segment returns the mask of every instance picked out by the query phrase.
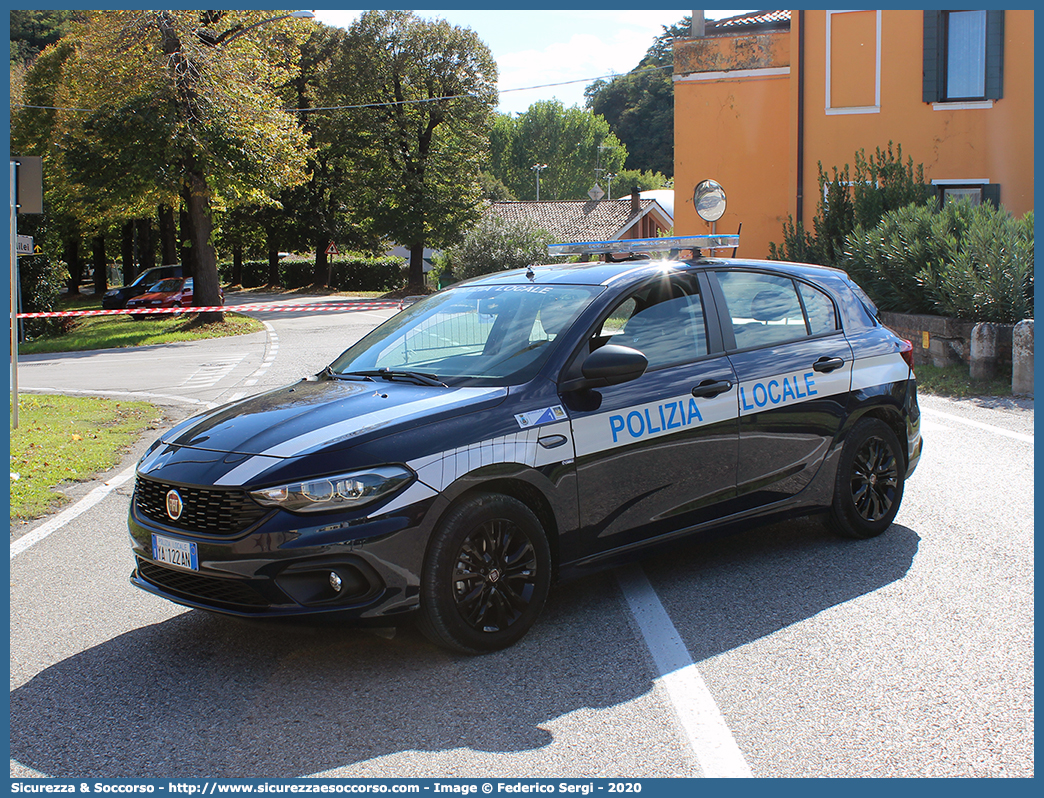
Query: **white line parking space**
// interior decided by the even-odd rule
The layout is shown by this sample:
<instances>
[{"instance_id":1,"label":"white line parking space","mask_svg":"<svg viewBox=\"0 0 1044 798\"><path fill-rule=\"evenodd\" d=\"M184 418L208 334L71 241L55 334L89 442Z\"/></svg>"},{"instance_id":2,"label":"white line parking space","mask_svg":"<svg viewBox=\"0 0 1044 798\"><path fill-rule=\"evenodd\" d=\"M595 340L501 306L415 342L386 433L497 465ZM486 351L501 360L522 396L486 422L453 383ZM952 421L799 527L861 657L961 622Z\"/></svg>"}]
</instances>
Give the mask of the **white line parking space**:
<instances>
[{"instance_id":1,"label":"white line parking space","mask_svg":"<svg viewBox=\"0 0 1044 798\"><path fill-rule=\"evenodd\" d=\"M10 560L14 557L47 537L96 505L112 492L134 476L135 468L133 465L92 490L80 500L31 532L11 543L10 552Z\"/></svg>"},{"instance_id":2,"label":"white line parking space","mask_svg":"<svg viewBox=\"0 0 1044 798\"><path fill-rule=\"evenodd\" d=\"M751 778L752 774L715 701L666 611L640 566L630 565L617 571L618 581L634 617L642 633L658 672L657 680L664 686L690 744L705 776L709 778Z\"/></svg>"},{"instance_id":3,"label":"white line parking space","mask_svg":"<svg viewBox=\"0 0 1044 798\"><path fill-rule=\"evenodd\" d=\"M1035 436L1012 431L993 425L965 418L955 415L935 410L929 410L922 407L921 411L923 416L940 419L954 423L972 427L997 435L1032 444Z\"/></svg>"}]
</instances>

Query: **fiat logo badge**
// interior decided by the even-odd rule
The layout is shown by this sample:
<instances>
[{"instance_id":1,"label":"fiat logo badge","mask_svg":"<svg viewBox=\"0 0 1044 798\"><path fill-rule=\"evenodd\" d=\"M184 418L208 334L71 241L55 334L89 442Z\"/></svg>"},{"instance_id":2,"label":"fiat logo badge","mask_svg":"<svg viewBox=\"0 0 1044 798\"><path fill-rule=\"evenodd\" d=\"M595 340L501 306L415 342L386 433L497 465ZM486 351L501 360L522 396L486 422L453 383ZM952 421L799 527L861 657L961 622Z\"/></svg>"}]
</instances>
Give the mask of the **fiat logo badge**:
<instances>
[{"instance_id":1,"label":"fiat logo badge","mask_svg":"<svg viewBox=\"0 0 1044 798\"><path fill-rule=\"evenodd\" d=\"M175 521L179 519L184 509L183 500L177 491L172 489L166 493L166 508L167 514L170 519Z\"/></svg>"}]
</instances>

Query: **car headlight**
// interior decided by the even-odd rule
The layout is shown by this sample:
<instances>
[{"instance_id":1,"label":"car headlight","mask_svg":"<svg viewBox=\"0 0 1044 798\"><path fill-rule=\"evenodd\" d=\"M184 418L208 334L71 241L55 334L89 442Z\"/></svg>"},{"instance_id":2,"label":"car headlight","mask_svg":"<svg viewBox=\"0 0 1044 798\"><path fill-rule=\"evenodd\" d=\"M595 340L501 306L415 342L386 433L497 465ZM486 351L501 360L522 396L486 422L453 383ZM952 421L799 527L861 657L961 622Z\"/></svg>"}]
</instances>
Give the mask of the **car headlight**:
<instances>
[{"instance_id":1,"label":"car headlight","mask_svg":"<svg viewBox=\"0 0 1044 798\"><path fill-rule=\"evenodd\" d=\"M119 294L119 290L114 289L109 291L104 294L104 297L109 298L117 296Z\"/></svg>"},{"instance_id":2,"label":"car headlight","mask_svg":"<svg viewBox=\"0 0 1044 798\"><path fill-rule=\"evenodd\" d=\"M382 466L334 476L323 477L250 491L252 498L262 505L278 507L294 512L326 512L340 510L349 510L375 501L395 491L414 478L413 472L403 466Z\"/></svg>"}]
</instances>

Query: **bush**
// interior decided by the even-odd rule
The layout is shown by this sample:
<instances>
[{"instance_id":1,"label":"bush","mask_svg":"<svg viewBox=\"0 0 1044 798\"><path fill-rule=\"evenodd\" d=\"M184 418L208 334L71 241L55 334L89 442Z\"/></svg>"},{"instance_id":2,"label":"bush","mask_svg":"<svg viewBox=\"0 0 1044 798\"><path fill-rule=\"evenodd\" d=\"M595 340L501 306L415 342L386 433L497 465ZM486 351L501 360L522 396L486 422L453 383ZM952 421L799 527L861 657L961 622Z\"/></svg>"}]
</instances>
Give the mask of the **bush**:
<instances>
[{"instance_id":1,"label":"bush","mask_svg":"<svg viewBox=\"0 0 1044 798\"><path fill-rule=\"evenodd\" d=\"M878 225L868 230L859 229L848 237L841 265L884 311L938 314L980 322L1015 322L1033 316L1033 214L1016 221L1009 213L986 203L974 207L967 201L948 203L943 207L911 205L885 214Z\"/></svg>"},{"instance_id":2,"label":"bush","mask_svg":"<svg viewBox=\"0 0 1044 798\"><path fill-rule=\"evenodd\" d=\"M449 251L453 279L465 279L494 272L526 267L531 264L547 262L547 245L555 241L551 233L527 222L511 222L495 216L485 216L467 235L463 242Z\"/></svg>"},{"instance_id":3,"label":"bush","mask_svg":"<svg viewBox=\"0 0 1044 798\"><path fill-rule=\"evenodd\" d=\"M832 177L828 177L820 161L818 168L817 212L813 218L813 232L808 232L799 219L796 223L791 216L784 224L782 244L769 244L771 259L813 263L838 267L844 256L847 237L859 227L866 229L876 226L886 213L912 204L925 205L930 196L930 187L924 184L923 166L914 167L911 157L903 164L901 145L897 145L894 153L890 141L886 150L877 149L867 160L864 150L856 151L854 159L854 174L850 174L849 164L840 169L832 167Z\"/></svg>"},{"instance_id":4,"label":"bush","mask_svg":"<svg viewBox=\"0 0 1044 798\"><path fill-rule=\"evenodd\" d=\"M62 290L67 285L68 271L63 263L52 261L47 254L39 254L29 257L19 258L18 262L22 312L53 312ZM30 319L24 321L25 340L32 340L49 335L58 335L65 331L68 320L56 319Z\"/></svg>"},{"instance_id":5,"label":"bush","mask_svg":"<svg viewBox=\"0 0 1044 798\"><path fill-rule=\"evenodd\" d=\"M1034 228L1032 211L1018 221L1007 212L984 202L973 210L969 224L963 235L960 249L953 260L929 264L919 275L939 312L945 315L981 322L1015 323L1033 317Z\"/></svg>"}]
</instances>

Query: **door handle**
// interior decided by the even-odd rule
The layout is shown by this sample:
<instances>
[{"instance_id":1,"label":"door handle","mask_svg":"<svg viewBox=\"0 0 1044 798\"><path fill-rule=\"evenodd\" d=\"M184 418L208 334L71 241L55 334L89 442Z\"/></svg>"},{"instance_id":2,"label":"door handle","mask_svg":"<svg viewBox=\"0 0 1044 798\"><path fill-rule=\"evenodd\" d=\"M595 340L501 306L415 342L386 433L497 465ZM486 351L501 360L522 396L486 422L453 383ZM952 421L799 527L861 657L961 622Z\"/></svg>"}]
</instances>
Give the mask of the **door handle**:
<instances>
[{"instance_id":1,"label":"door handle","mask_svg":"<svg viewBox=\"0 0 1044 798\"><path fill-rule=\"evenodd\" d=\"M826 357L822 357L813 364L813 369L818 372L830 372L843 366L844 362L842 358L836 357L830 358Z\"/></svg>"},{"instance_id":2,"label":"door handle","mask_svg":"<svg viewBox=\"0 0 1044 798\"><path fill-rule=\"evenodd\" d=\"M692 389L691 393L693 397L706 398L711 398L725 392L730 391L734 384L728 380L708 380L703 381L697 386Z\"/></svg>"}]
</instances>

